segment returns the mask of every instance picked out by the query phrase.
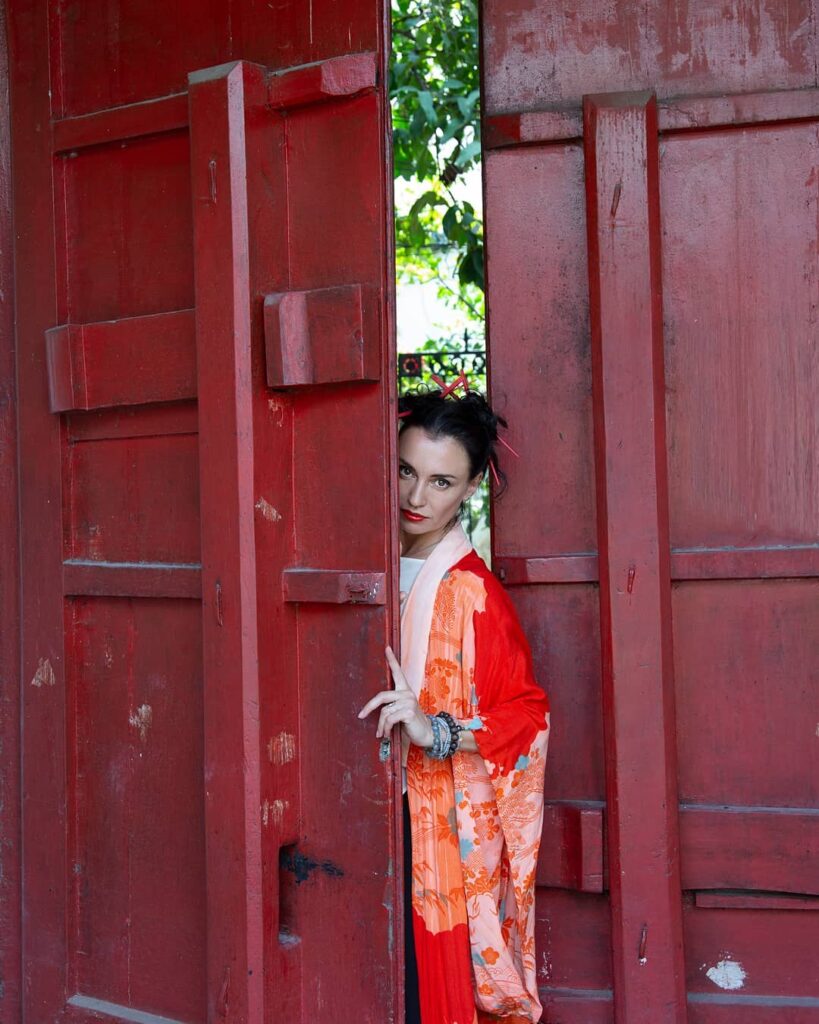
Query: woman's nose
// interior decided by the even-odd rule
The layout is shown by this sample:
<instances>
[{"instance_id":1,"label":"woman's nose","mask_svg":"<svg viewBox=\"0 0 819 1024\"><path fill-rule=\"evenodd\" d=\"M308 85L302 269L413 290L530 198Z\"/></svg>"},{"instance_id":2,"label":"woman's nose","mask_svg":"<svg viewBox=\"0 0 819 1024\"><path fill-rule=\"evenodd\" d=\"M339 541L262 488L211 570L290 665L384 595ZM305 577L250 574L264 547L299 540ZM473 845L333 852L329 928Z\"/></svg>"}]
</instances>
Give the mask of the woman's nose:
<instances>
[{"instance_id":1,"label":"woman's nose","mask_svg":"<svg viewBox=\"0 0 819 1024\"><path fill-rule=\"evenodd\" d=\"M409 504L415 507L420 507L423 503L423 487L421 481L416 481L416 482L409 494Z\"/></svg>"}]
</instances>

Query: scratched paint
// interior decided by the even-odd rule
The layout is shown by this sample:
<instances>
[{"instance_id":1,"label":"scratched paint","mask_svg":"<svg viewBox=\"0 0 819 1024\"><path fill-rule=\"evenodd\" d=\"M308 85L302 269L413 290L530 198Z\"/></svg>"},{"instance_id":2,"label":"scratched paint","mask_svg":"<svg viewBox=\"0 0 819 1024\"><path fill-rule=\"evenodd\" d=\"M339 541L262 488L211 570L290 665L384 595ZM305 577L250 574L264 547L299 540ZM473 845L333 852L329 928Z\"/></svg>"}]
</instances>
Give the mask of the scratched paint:
<instances>
[{"instance_id":1,"label":"scratched paint","mask_svg":"<svg viewBox=\"0 0 819 1024\"><path fill-rule=\"evenodd\" d=\"M715 985L724 990L732 991L743 988L746 977L746 973L740 962L729 959L723 959L706 971L706 975Z\"/></svg>"},{"instance_id":2,"label":"scratched paint","mask_svg":"<svg viewBox=\"0 0 819 1024\"><path fill-rule=\"evenodd\" d=\"M54 686L56 682L56 678L50 660L41 658L38 663L38 667L34 676L31 681L31 685L38 688L44 685Z\"/></svg>"},{"instance_id":3,"label":"scratched paint","mask_svg":"<svg viewBox=\"0 0 819 1024\"><path fill-rule=\"evenodd\" d=\"M281 515L264 497L258 499L255 505L256 510L259 511L263 518L270 522L276 522L282 519Z\"/></svg>"},{"instance_id":4,"label":"scratched paint","mask_svg":"<svg viewBox=\"0 0 819 1024\"><path fill-rule=\"evenodd\" d=\"M148 731L152 721L152 707L148 704L142 704L133 712L129 714L129 724L139 732L141 742L145 743L147 740Z\"/></svg>"},{"instance_id":5,"label":"scratched paint","mask_svg":"<svg viewBox=\"0 0 819 1024\"><path fill-rule=\"evenodd\" d=\"M282 825L288 805L287 801L280 799L275 799L270 805L270 818L273 824L278 827Z\"/></svg>"},{"instance_id":6,"label":"scratched paint","mask_svg":"<svg viewBox=\"0 0 819 1024\"><path fill-rule=\"evenodd\" d=\"M271 823L276 827L280 827L284 821L284 817L289 805L287 800L277 799L271 801L265 799L261 807L262 823L264 827Z\"/></svg>"},{"instance_id":7,"label":"scratched paint","mask_svg":"<svg viewBox=\"0 0 819 1024\"><path fill-rule=\"evenodd\" d=\"M295 738L293 734L286 732L282 732L271 739L268 745L268 753L269 759L273 764L281 766L291 762L295 757Z\"/></svg>"},{"instance_id":8,"label":"scratched paint","mask_svg":"<svg viewBox=\"0 0 819 1024\"><path fill-rule=\"evenodd\" d=\"M661 97L678 93L680 80L693 92L752 91L771 87L798 88L814 84L812 8L809 0L729 0L719 5L710 0L679 0L653 5L633 3L609 4L605 14L598 0L582 0L572 5L544 4L536 0L487 0L484 9L485 56L488 65L486 110L489 115L508 109L534 109L553 104L576 102L583 93L641 89L649 81Z\"/></svg>"}]
</instances>

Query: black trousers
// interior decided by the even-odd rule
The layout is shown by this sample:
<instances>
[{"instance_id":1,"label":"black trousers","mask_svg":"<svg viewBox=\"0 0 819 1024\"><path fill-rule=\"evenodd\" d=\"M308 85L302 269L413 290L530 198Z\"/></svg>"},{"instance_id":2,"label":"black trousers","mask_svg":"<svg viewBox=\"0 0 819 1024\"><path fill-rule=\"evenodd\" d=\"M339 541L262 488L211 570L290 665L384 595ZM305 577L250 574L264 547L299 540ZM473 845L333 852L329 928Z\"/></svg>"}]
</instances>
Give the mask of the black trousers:
<instances>
[{"instance_id":1,"label":"black trousers","mask_svg":"<svg viewBox=\"0 0 819 1024\"><path fill-rule=\"evenodd\" d=\"M412 901L411 896L412 886L411 829L408 798L404 793L403 802L404 834L404 906L405 928L405 1016L406 1024L421 1024L417 964L412 922Z\"/></svg>"}]
</instances>

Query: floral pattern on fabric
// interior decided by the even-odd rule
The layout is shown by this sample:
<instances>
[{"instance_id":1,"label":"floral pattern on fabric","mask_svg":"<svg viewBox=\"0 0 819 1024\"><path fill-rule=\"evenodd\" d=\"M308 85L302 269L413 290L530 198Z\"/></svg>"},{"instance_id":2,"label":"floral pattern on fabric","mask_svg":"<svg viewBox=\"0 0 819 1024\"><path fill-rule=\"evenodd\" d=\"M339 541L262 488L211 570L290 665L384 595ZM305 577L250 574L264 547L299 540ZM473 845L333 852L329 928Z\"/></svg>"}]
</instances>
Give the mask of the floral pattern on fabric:
<instances>
[{"instance_id":1,"label":"floral pattern on fabric","mask_svg":"<svg viewBox=\"0 0 819 1024\"><path fill-rule=\"evenodd\" d=\"M420 705L428 715L444 710L470 726L480 753L459 752L450 760L434 761L415 745L409 748L407 776L412 826L413 872L413 911L423 1023L428 1024L482 1024L493 1020L514 1024L537 1024L542 1013L537 993L534 936L535 872L543 817L543 785L549 723L548 701L534 678L530 651L509 596L473 550L442 576L435 598Z\"/></svg>"}]
</instances>

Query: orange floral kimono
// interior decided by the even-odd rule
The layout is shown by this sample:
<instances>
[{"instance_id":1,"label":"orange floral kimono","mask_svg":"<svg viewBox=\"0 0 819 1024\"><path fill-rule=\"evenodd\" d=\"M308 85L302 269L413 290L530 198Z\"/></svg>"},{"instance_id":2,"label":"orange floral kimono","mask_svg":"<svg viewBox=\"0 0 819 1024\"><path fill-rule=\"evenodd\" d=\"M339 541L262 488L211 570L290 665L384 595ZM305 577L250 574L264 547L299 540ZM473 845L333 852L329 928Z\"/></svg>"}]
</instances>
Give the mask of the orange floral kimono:
<instances>
[{"instance_id":1,"label":"orange floral kimono","mask_svg":"<svg viewBox=\"0 0 819 1024\"><path fill-rule=\"evenodd\" d=\"M402 609L402 667L426 714L445 710L473 729L479 753L457 752L450 760L434 761L413 744L406 751L407 782L412 831L412 902L422 1024L536 1024L542 1017L536 982L534 931L535 872L543 818L543 785L549 723L548 699L534 679L531 654L510 598L457 526L436 546L414 581Z\"/></svg>"}]
</instances>

